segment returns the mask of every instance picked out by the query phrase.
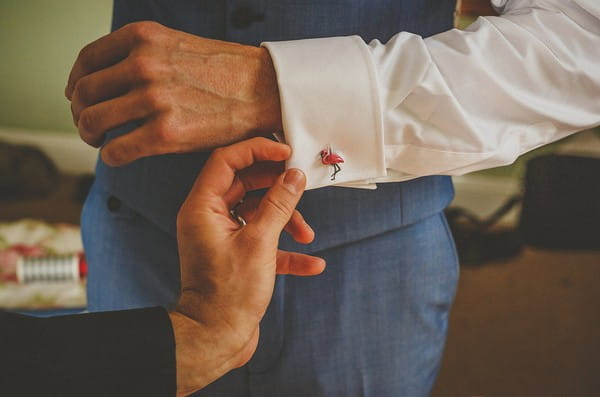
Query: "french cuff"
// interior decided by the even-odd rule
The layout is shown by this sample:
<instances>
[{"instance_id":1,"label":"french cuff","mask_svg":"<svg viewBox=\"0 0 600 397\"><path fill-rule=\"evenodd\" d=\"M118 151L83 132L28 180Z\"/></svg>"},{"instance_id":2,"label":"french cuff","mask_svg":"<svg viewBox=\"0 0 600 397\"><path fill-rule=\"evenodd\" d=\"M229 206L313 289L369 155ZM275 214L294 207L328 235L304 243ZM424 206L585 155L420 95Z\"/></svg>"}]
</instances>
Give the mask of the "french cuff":
<instances>
[{"instance_id":1,"label":"french cuff","mask_svg":"<svg viewBox=\"0 0 600 397\"><path fill-rule=\"evenodd\" d=\"M262 44L270 53L276 71L279 89L285 142L292 147L292 155L285 166L300 169L307 175L307 190L332 185L354 186L356 182L376 179L386 175L381 107L378 94L377 75L366 45L359 36L341 37L275 42L267 42ZM324 150L343 158L343 164L338 162L339 170L334 177L335 168L331 161L324 163L320 153Z\"/></svg>"}]
</instances>

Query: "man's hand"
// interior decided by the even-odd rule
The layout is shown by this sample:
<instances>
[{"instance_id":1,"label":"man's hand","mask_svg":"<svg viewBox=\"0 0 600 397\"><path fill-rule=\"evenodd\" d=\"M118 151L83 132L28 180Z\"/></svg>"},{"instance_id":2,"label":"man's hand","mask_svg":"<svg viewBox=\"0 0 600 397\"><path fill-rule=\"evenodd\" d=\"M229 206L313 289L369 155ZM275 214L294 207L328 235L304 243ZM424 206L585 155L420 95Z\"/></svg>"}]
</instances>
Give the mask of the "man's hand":
<instances>
[{"instance_id":1,"label":"man's hand","mask_svg":"<svg viewBox=\"0 0 600 397\"><path fill-rule=\"evenodd\" d=\"M225 148L217 149L210 157L180 211L177 219L178 239L181 267L181 297L171 317L174 325L176 339L178 388L180 394L189 393L211 382L230 370L247 362L256 349L259 333L259 323L272 296L276 274L315 275L323 271L325 264L321 258L278 250L279 235L285 227L297 241L308 243L313 239L313 232L294 209L304 190L306 179L301 171L293 169L281 175L273 162L280 162L289 158L290 150L288 146L263 138L255 138ZM262 199L247 201L240 213L248 223L243 227L231 217L230 212L249 190L272 186Z\"/></svg>"},{"instance_id":2,"label":"man's hand","mask_svg":"<svg viewBox=\"0 0 600 397\"><path fill-rule=\"evenodd\" d=\"M139 121L141 125L129 133L106 144L102 150L102 159L109 165L116 166L125 164L145 156L212 149L255 136L265 136L281 130L281 112L275 71L268 52L262 48L206 39L168 28L154 22L140 22L130 24L88 45L82 49L71 71L65 93L71 104L72 114L82 139L96 148L102 145L107 131L128 122Z\"/></svg>"}]
</instances>

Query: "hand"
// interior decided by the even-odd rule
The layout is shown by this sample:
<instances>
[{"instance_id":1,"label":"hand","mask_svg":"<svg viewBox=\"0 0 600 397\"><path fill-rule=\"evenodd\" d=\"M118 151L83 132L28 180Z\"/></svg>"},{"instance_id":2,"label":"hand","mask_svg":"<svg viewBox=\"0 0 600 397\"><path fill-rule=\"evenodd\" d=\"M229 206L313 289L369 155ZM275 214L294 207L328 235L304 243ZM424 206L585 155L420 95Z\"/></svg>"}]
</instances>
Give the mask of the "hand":
<instances>
[{"instance_id":1,"label":"hand","mask_svg":"<svg viewBox=\"0 0 600 397\"><path fill-rule=\"evenodd\" d=\"M176 336L178 389L180 393L190 393L211 382L230 370L247 362L256 349L259 333L259 323L272 296L276 274L315 275L323 271L325 264L321 258L278 250L279 237L284 226L297 241L310 242L314 233L294 209L304 189L306 181L302 171L292 169L281 175L272 162L281 162L290 156L289 146L263 138L255 138L215 151L210 157L180 211L177 219L178 241L180 255L182 292L175 310L171 315ZM241 212L247 223L243 228L228 213L249 191L273 185L260 201L250 201Z\"/></svg>"},{"instance_id":2,"label":"hand","mask_svg":"<svg viewBox=\"0 0 600 397\"><path fill-rule=\"evenodd\" d=\"M142 157L159 154L187 152L211 149L256 136L267 136L282 129L279 96L275 72L268 52L262 48L206 39L168 28L154 22L139 22L130 24L93 42L82 49L71 71L65 93L70 102L74 121L83 140L96 148L103 144L106 131L130 121L140 121L141 125L132 131L109 142L102 149L102 158L107 164L115 166L126 164Z\"/></svg>"}]
</instances>

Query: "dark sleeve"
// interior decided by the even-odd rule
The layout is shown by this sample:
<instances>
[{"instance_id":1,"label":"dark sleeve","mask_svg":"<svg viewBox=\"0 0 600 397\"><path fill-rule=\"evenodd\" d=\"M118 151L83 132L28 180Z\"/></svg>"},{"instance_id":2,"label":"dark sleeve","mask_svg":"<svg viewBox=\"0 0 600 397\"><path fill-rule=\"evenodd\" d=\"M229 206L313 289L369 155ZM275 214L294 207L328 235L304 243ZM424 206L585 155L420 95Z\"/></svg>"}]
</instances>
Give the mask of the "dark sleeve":
<instances>
[{"instance_id":1,"label":"dark sleeve","mask_svg":"<svg viewBox=\"0 0 600 397\"><path fill-rule=\"evenodd\" d=\"M175 344L172 326L167 312L162 308L143 309L65 316L50 318L37 318L0 311L0 394L10 396L174 396L176 391L175 356Z\"/></svg>"}]
</instances>

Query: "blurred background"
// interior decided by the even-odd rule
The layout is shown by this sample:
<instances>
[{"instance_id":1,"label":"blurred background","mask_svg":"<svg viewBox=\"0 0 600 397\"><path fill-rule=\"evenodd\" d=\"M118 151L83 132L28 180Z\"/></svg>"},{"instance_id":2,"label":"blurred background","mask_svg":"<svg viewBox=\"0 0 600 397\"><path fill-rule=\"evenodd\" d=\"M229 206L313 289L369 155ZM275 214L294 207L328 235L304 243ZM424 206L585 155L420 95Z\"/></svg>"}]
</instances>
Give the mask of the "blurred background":
<instances>
[{"instance_id":1,"label":"blurred background","mask_svg":"<svg viewBox=\"0 0 600 397\"><path fill-rule=\"evenodd\" d=\"M575 187L564 186L555 193L544 194L548 186L555 187L554 170L571 169L571 163L563 163L565 156L600 158L600 135L598 131L588 131L523 156L515 165L455 178L456 197L448 214L459 249L461 264L461 280L450 320L449 338L434 396L593 396L600 395L600 264L600 255L594 245L600 235L597 224L580 226L579 214L571 210L579 205L560 196L594 197L598 190L572 192L580 186L597 186L592 162L574 166ZM0 1L0 210L0 306L39 315L77 312L85 309L85 269L78 226L81 207L92 178L97 151L79 140L63 91L71 67L79 51L84 45L109 32L112 4L110 0L29 0L16 2ZM24 269L23 256L60 262L68 274L19 275L17 269ZM457 26L465 27L477 16L492 12L485 1L464 1L457 16ZM551 219L563 232L544 233L549 230L539 219ZM589 200L580 207L598 211L598 204ZM527 161L541 158L535 169ZM527 181L529 187L525 196L523 187ZM597 211L589 219L600 216Z\"/></svg>"}]
</instances>

